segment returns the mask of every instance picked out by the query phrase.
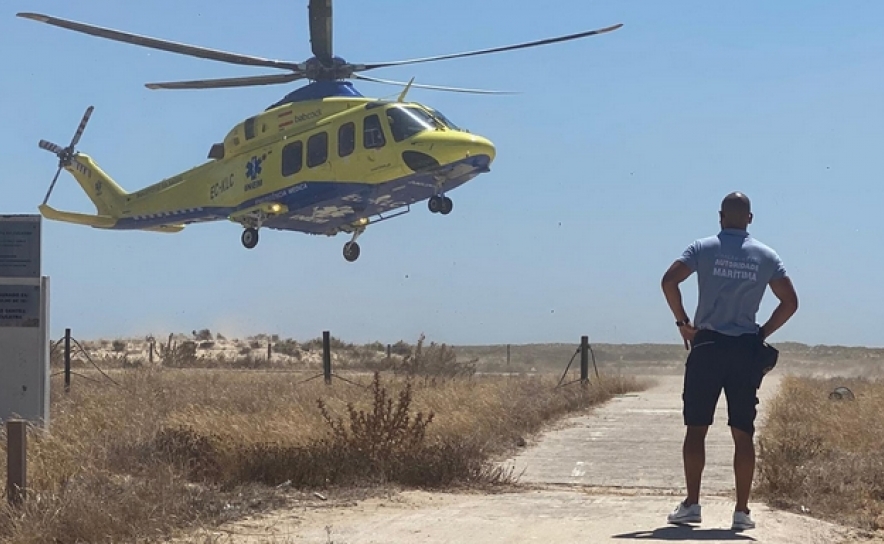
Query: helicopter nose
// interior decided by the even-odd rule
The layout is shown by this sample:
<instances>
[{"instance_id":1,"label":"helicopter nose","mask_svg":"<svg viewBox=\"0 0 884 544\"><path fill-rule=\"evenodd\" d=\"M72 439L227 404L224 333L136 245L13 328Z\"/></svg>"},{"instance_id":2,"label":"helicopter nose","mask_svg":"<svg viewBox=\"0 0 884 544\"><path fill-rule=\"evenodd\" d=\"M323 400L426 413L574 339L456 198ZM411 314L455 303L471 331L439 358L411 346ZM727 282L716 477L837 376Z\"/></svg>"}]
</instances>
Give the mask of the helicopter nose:
<instances>
[{"instance_id":1,"label":"helicopter nose","mask_svg":"<svg viewBox=\"0 0 884 544\"><path fill-rule=\"evenodd\" d=\"M466 135L466 137L458 137L447 143L444 147L448 148L444 153L450 161L447 162L454 162L466 159L473 159L474 164L479 167L481 162L487 166L494 160L496 151L494 145L487 139L483 137L475 135Z\"/></svg>"},{"instance_id":2,"label":"helicopter nose","mask_svg":"<svg viewBox=\"0 0 884 544\"><path fill-rule=\"evenodd\" d=\"M418 135L413 142L415 150L421 150L419 154L425 157L427 162L433 162L436 166L462 162L466 162L479 169L487 170L496 155L496 149L492 142L486 138L468 133L447 134L432 133L423 135Z\"/></svg>"},{"instance_id":3,"label":"helicopter nose","mask_svg":"<svg viewBox=\"0 0 884 544\"><path fill-rule=\"evenodd\" d=\"M487 161L487 165L489 165L494 161L496 154L496 149L493 143L486 138L475 135L469 145L468 154L474 157L478 157Z\"/></svg>"}]
</instances>

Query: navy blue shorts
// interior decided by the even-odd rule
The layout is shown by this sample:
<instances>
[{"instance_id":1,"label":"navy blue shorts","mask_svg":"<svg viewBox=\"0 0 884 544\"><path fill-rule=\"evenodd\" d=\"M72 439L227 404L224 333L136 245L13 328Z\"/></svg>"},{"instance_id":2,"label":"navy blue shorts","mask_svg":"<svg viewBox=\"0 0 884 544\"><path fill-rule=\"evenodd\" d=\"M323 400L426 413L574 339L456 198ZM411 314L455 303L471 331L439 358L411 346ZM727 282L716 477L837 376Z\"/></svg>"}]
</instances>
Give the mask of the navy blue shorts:
<instances>
[{"instance_id":1,"label":"navy blue shorts","mask_svg":"<svg viewBox=\"0 0 884 544\"><path fill-rule=\"evenodd\" d=\"M759 339L754 333L734 337L707 330L700 330L695 337L686 364L682 397L684 424L690 426L707 426L713 423L715 409L722 390L727 398L728 425L754 435L758 401L757 390L760 385L761 377L757 362Z\"/></svg>"}]
</instances>

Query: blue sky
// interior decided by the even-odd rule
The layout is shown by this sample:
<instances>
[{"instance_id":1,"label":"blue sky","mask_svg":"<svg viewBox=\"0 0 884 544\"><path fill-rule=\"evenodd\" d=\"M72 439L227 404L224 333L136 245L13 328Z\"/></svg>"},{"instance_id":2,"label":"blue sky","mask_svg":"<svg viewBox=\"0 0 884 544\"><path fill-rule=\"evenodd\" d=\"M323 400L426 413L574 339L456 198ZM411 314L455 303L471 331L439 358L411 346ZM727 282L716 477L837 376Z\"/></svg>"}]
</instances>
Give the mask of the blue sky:
<instances>
[{"instance_id":1,"label":"blue sky","mask_svg":"<svg viewBox=\"0 0 884 544\"><path fill-rule=\"evenodd\" d=\"M436 107L458 124L493 140L499 153L491 171L450 194L456 206L450 216L431 215L421 203L403 217L373 226L359 239L363 254L355 264L342 259L343 234L333 238L266 230L256 250L242 249L238 224L195 225L178 234L112 232L44 220L44 272L52 281L52 336L71 326L79 338L187 332L204 327L230 335L268 333L307 340L326 330L352 342L414 340L422 331L432 340L460 344L578 341L584 333L594 342L679 342L659 285L661 274L693 239L718 232L717 208L723 195L738 189L752 198L756 219L749 232L779 251L800 295L801 310L772 340L810 343L883 346L884 296L879 218L884 197L882 140L884 81L882 73L884 6L881 2L749 1L738 3L562 0L554 10L536 2L450 0L442 2L336 0L334 51L353 63L397 60L508 44L624 23L615 33L516 52L374 71L372 76L425 83L522 91L520 95L491 97L413 90L409 97ZM150 2L10 0L0 15L0 110L6 129L0 132L0 160L6 167L0 186L0 214L35 213L55 170L55 159L35 145L41 137L66 145L87 105L96 109L79 147L131 192L197 164L234 124L273 103L298 84L207 91L150 91L145 82L261 74L268 72L171 54L87 36L13 16L17 11L33 11L177 41L272 58L302 61L310 57L306 1L154 0ZM71 177L63 174L50 202L60 209L94 211ZM397 88L358 82L362 94L389 97ZM694 278L682 288L690 313L696 301ZM758 316L762 323L776 304L769 291Z\"/></svg>"}]
</instances>

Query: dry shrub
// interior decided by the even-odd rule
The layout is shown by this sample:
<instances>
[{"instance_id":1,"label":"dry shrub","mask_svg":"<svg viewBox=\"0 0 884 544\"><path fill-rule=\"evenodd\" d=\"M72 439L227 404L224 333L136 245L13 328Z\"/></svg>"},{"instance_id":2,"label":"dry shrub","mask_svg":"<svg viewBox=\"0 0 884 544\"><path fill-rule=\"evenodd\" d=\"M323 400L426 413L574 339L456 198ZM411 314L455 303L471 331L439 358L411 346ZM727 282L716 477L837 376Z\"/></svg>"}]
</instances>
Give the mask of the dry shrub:
<instances>
[{"instance_id":1,"label":"dry shrub","mask_svg":"<svg viewBox=\"0 0 884 544\"><path fill-rule=\"evenodd\" d=\"M393 368L396 373L411 376L436 377L461 377L475 375L477 359L464 362L459 362L453 348L445 344L438 344L432 341L428 346L424 345L426 339L422 333L412 352L405 356L401 363L396 364Z\"/></svg>"},{"instance_id":2,"label":"dry shrub","mask_svg":"<svg viewBox=\"0 0 884 544\"><path fill-rule=\"evenodd\" d=\"M768 417L759 432L758 492L774 505L810 513L819 517L870 529L884 529L884 425L880 419L884 409L884 383L862 379L821 379L786 377L782 382L778 395L770 405ZM828 396L838 385L848 386L856 396L855 400L834 400Z\"/></svg>"},{"instance_id":3,"label":"dry shrub","mask_svg":"<svg viewBox=\"0 0 884 544\"><path fill-rule=\"evenodd\" d=\"M0 505L0 541L18 544L162 540L174 530L216 522L238 511L234 506L247 502L255 485L276 486L285 483L304 489L389 482L412 486L503 483L508 476L493 466L492 457L508 452L519 439L541 429L550 419L604 401L613 394L637 389L637 384L627 381L555 389L555 378L479 377L416 382L394 376L369 382L371 376L349 375L348 380L365 383L361 388L337 379L330 387L318 380L302 384L303 375L212 370L161 370L145 368L110 371L120 386L77 380L67 396L61 387L52 387L52 427L49 434L32 430L29 436L29 496L24 508L13 510ZM0 438L0 473L5 472L5 439Z\"/></svg>"},{"instance_id":4,"label":"dry shrub","mask_svg":"<svg viewBox=\"0 0 884 544\"><path fill-rule=\"evenodd\" d=\"M317 401L321 414L331 430L330 445L352 459L356 465L363 467L371 473L381 474L388 478L400 472L402 465L419 453L425 446L426 430L435 416L431 412L425 417L421 411L412 418L410 411L413 395L413 388L410 382L401 390L395 408L394 401L380 381L380 374L376 372L371 386L372 400L372 411L357 410L352 402L347 404L348 418L346 425L342 416L333 418L321 398Z\"/></svg>"}]
</instances>

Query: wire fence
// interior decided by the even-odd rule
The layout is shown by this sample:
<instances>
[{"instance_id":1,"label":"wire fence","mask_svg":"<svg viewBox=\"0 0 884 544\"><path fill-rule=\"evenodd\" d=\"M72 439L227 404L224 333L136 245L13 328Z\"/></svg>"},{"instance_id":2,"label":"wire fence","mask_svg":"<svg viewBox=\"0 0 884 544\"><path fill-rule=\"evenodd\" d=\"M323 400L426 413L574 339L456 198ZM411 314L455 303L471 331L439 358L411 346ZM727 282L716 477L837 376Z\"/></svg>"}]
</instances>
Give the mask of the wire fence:
<instances>
[{"instance_id":1,"label":"wire fence","mask_svg":"<svg viewBox=\"0 0 884 544\"><path fill-rule=\"evenodd\" d=\"M534 357L512 349L512 345L454 348L432 344L423 347L426 357L437 359L420 368L408 368L400 373L452 377L456 375L492 374L510 375L535 372ZM99 384L108 384L129 390L100 366L87 348L66 329L65 336L50 343L50 354L55 362L59 356L63 357L64 369L52 373L51 377L64 376L66 393L70 391L72 376ZM152 337L147 338L148 361L153 364L155 357L161 368L172 370L213 370L302 374L311 371L307 365L278 368L222 366L201 366L194 350L190 354L189 364L177 361L179 347L170 335L168 343L159 347ZM412 366L421 367L413 361L421 352L421 341L404 354L402 342L396 343L396 351L389 343L384 350L386 356L380 362L375 358L361 366L350 361L345 363L347 356L358 358L366 354L357 346L337 342L336 350L343 370L354 371L398 370L411 359ZM596 354L586 335L575 348L555 344L555 355L561 355L565 347L571 355L555 388L565 387L576 383L589 384L589 362L593 366L596 381L601 381ZM322 371L292 384L298 386L322 378L327 385L337 380L362 388L370 387L332 372L332 338L328 330L322 333ZM100 374L100 379L75 371L70 367L77 356ZM553 357L547 354L541 356L547 371L559 368L564 357ZM580 356L579 376L570 381L565 381L578 355ZM274 352L272 343L268 341L266 365L270 366ZM518 364L511 364L513 351L517 352ZM481 360L485 361L481 370L476 371L476 363ZM470 358L468 363L457 362L458 352L461 359ZM286 353L276 352L278 359ZM126 362L127 352L120 358ZM398 360L400 367L396 367L393 360ZM196 344L190 340L182 344Z\"/></svg>"}]
</instances>

